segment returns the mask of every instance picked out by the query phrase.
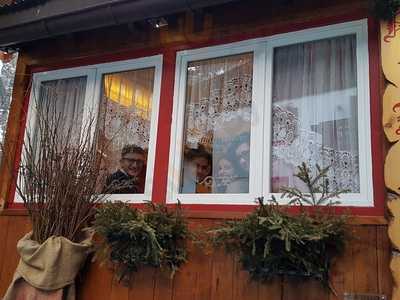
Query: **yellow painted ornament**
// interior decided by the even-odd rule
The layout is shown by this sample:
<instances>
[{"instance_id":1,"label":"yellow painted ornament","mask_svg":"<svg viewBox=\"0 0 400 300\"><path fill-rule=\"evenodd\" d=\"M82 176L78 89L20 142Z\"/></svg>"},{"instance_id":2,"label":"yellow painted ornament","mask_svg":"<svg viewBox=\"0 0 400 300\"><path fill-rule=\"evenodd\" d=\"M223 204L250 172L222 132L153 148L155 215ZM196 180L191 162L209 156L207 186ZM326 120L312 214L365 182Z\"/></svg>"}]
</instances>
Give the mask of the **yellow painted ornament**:
<instances>
[{"instance_id":1,"label":"yellow painted ornament","mask_svg":"<svg viewBox=\"0 0 400 300\"><path fill-rule=\"evenodd\" d=\"M389 150L385 162L384 171L385 183L387 188L400 195L400 141L394 144Z\"/></svg>"},{"instance_id":2,"label":"yellow painted ornament","mask_svg":"<svg viewBox=\"0 0 400 300\"><path fill-rule=\"evenodd\" d=\"M400 89L391 84L389 84L386 89L383 98L383 114L382 119L384 131L388 140L391 142L394 142L400 140Z\"/></svg>"},{"instance_id":3,"label":"yellow painted ornament","mask_svg":"<svg viewBox=\"0 0 400 300\"><path fill-rule=\"evenodd\" d=\"M397 229L400 228L400 198L398 197L388 201L388 207L393 217L391 220L390 225L388 229L388 233L393 246L398 250L400 250L400 231Z\"/></svg>"},{"instance_id":4,"label":"yellow painted ornament","mask_svg":"<svg viewBox=\"0 0 400 300\"><path fill-rule=\"evenodd\" d=\"M387 80L400 88L400 13L398 13L395 19L391 21L381 21L381 47L382 63L383 71Z\"/></svg>"}]
</instances>

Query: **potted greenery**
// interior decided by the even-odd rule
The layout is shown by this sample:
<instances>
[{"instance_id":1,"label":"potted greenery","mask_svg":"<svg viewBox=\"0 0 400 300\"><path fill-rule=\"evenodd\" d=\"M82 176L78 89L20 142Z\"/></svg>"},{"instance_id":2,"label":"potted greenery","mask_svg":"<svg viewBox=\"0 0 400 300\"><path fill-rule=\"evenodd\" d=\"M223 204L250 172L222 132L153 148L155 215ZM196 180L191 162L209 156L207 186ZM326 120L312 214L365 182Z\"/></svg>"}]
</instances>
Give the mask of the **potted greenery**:
<instances>
[{"instance_id":1,"label":"potted greenery","mask_svg":"<svg viewBox=\"0 0 400 300\"><path fill-rule=\"evenodd\" d=\"M287 276L305 279L314 278L329 287L329 273L332 261L335 256L339 255L344 247L346 235L346 216L335 214L334 207L339 202L332 200L345 191L338 190L330 191L329 182L327 178L328 168L321 168L317 166L317 174L313 177L309 168L304 164L298 167L299 171L296 176L307 185L308 192L303 192L296 188L283 188L283 197L289 197L289 206L280 206L274 198L267 203L259 197L257 209L242 220L228 222L219 228L213 230L213 242L217 245L224 245L227 250L236 253L240 258L243 268L248 271L252 279L266 282L276 276ZM289 213L288 207L295 204L299 205L300 210L299 214Z\"/></svg>"},{"instance_id":2,"label":"potted greenery","mask_svg":"<svg viewBox=\"0 0 400 300\"><path fill-rule=\"evenodd\" d=\"M32 224L32 231L23 237L17 244L17 251L21 257L12 282L3 300L20 299L30 296L46 295L54 299L75 299L74 279L85 261L87 256L92 250L92 234L85 230L94 214L94 206L105 197L98 188L101 184L102 178L101 173L103 146L96 142L96 133L93 117L76 131L77 127L73 124L66 126L61 114L51 102L47 100L47 104L36 105L36 124L34 130L28 130L23 145L22 156L17 183L17 191L25 206Z\"/></svg>"},{"instance_id":3,"label":"potted greenery","mask_svg":"<svg viewBox=\"0 0 400 300\"><path fill-rule=\"evenodd\" d=\"M94 229L101 239L98 245L98 249L97 256L103 261L110 262L119 281L121 281L126 285L130 283L135 273L144 267L150 267L170 270L171 277L187 259L186 240L192 236L189 232L186 220L183 215L179 203L175 209L169 209L164 205L149 203L144 211L130 207L127 203L118 202L116 203L108 203L98 208L94 224Z\"/></svg>"}]
</instances>

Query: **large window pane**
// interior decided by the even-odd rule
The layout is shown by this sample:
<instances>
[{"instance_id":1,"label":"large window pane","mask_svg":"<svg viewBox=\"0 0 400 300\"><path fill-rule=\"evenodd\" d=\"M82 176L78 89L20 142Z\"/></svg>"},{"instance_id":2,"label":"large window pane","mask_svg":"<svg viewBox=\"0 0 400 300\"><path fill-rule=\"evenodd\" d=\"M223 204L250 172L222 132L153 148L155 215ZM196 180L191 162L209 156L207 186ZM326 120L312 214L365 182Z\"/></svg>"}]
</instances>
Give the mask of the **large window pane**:
<instances>
[{"instance_id":1,"label":"large window pane","mask_svg":"<svg viewBox=\"0 0 400 300\"><path fill-rule=\"evenodd\" d=\"M250 139L250 127L252 96L253 54L249 53L212 59L190 62L187 67L187 75L183 159L180 180L180 193L249 193Z\"/></svg>"},{"instance_id":2,"label":"large window pane","mask_svg":"<svg viewBox=\"0 0 400 300\"><path fill-rule=\"evenodd\" d=\"M331 186L346 189L353 193L360 193L360 184L358 152L357 103L356 35L351 35L274 48L273 75L273 91L272 95L273 107L272 156L272 176L271 180L272 192L279 192L280 186L294 186L304 189L298 178L293 176L297 165L305 162L313 169L316 163L322 166L331 166L329 174Z\"/></svg>"},{"instance_id":3,"label":"large window pane","mask_svg":"<svg viewBox=\"0 0 400 300\"><path fill-rule=\"evenodd\" d=\"M83 125L83 116L85 96L87 78L84 76L71 78L46 81L41 82L38 95L34 94L33 101L33 111L36 115L36 121L32 128L34 130L28 134L36 140L40 137L40 126L47 124L52 127L56 125L59 138L70 136L71 141L78 138Z\"/></svg>"},{"instance_id":4,"label":"large window pane","mask_svg":"<svg viewBox=\"0 0 400 300\"><path fill-rule=\"evenodd\" d=\"M64 126L68 127L68 125L73 124L77 127L82 126L82 121L84 105L86 85L86 76L72 78L46 81L41 82L40 87L39 98L34 100L34 101L38 100L36 106L39 110L40 113L44 113L46 108L49 114L53 114L53 117L59 116L60 120Z\"/></svg>"},{"instance_id":5,"label":"large window pane","mask_svg":"<svg viewBox=\"0 0 400 300\"><path fill-rule=\"evenodd\" d=\"M105 155L105 168L109 174L106 181L105 192L117 194L127 194L144 193L146 174L147 157L149 145L151 116L155 68L144 69L107 74L103 76L102 83L102 100L100 110L100 120L101 128L103 128L101 137L108 146Z\"/></svg>"}]
</instances>

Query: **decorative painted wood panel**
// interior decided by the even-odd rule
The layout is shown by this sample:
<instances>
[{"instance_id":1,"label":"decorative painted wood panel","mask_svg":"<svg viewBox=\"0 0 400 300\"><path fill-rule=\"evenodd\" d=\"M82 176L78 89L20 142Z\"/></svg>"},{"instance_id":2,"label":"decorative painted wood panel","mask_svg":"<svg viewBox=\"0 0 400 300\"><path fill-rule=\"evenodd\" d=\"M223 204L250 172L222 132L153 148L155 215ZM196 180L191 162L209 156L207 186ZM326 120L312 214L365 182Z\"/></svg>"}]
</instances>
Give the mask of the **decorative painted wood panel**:
<instances>
[{"instance_id":1,"label":"decorative painted wood panel","mask_svg":"<svg viewBox=\"0 0 400 300\"><path fill-rule=\"evenodd\" d=\"M394 280L393 295L394 300L400 299L400 258L399 254L400 244L400 195L400 158L400 94L399 90L400 82L400 13L391 22L381 22L381 51L383 72L388 82L383 98L383 114L382 119L384 131L388 140L395 143L391 145L386 157L384 169L386 187L395 194L391 195L388 200L388 207L393 217L389 225L388 231L394 250L390 266L391 268Z\"/></svg>"}]
</instances>

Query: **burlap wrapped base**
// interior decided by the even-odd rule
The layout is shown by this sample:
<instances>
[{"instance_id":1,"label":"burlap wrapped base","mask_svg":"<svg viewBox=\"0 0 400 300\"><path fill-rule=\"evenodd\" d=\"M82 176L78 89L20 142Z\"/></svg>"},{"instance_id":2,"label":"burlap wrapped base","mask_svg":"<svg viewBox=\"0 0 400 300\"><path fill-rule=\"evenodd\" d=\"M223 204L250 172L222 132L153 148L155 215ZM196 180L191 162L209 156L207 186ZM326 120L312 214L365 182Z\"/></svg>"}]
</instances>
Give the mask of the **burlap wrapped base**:
<instances>
[{"instance_id":1,"label":"burlap wrapped base","mask_svg":"<svg viewBox=\"0 0 400 300\"><path fill-rule=\"evenodd\" d=\"M74 281L77 274L81 268L92 249L92 238L91 234L87 234L86 239L79 243L74 243L63 237L51 237L42 244L39 244L31 239L32 233L28 233L17 243L17 250L21 258L18 265L12 282L3 300L45 300L60 299L75 300L75 290Z\"/></svg>"}]
</instances>

